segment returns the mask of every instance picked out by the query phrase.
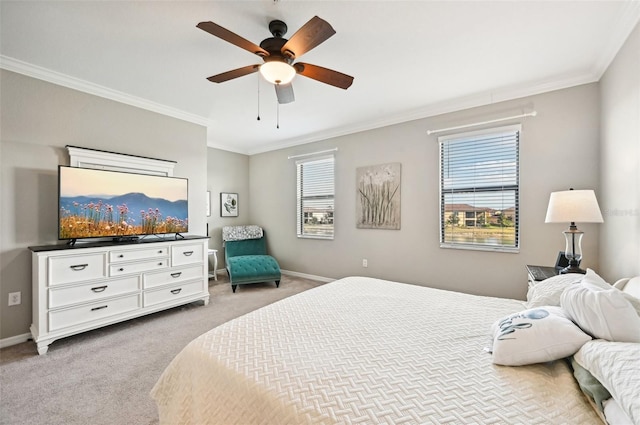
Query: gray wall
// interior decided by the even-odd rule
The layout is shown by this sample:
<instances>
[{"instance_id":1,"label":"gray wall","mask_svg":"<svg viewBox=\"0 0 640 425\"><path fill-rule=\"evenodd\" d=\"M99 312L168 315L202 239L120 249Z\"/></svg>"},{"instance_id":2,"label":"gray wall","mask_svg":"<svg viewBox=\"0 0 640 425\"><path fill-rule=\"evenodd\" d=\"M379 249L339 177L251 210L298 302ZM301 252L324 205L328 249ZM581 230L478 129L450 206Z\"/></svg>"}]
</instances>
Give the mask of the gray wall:
<instances>
[{"instance_id":1,"label":"gray wall","mask_svg":"<svg viewBox=\"0 0 640 425\"><path fill-rule=\"evenodd\" d=\"M640 26L638 24L600 81L602 110L601 119L602 124L601 139L601 187L604 194L601 198L604 220L602 231L600 254L601 274L610 281L640 274Z\"/></svg>"},{"instance_id":2,"label":"gray wall","mask_svg":"<svg viewBox=\"0 0 640 425\"><path fill-rule=\"evenodd\" d=\"M249 156L216 149L208 148L208 180L207 187L211 194L211 216L207 218L210 239L209 248L218 249L218 270L224 268L224 251L222 245L222 227L228 225L250 225L250 210L251 202L249 194ZM238 193L238 217L220 217L220 192ZM210 263L211 269L214 264Z\"/></svg>"},{"instance_id":3,"label":"gray wall","mask_svg":"<svg viewBox=\"0 0 640 425\"><path fill-rule=\"evenodd\" d=\"M557 251L563 249L562 224L543 224L549 193L570 187L595 189L603 210L605 224L584 224L584 266L592 267L610 280L640 273L640 32L637 27L598 85L592 84L411 122L249 157L206 147L206 131L203 127L5 71L0 71L1 108L0 181L0 340L27 333L31 318L30 246L56 242L57 165L67 163L66 144L178 161L175 175L190 178L190 216L192 233L203 234L208 223L212 248L221 248L220 228L227 224L260 224L268 231L270 249L286 270L333 278L351 275L366 275L486 295L522 298L526 290L525 264L552 264ZM438 153L436 137L425 135L427 130L517 114L535 108L538 117L524 119L521 149L521 249L519 254L495 253L439 249L438 238ZM286 156L337 147L336 238L332 241L297 239L295 235L295 165ZM355 229L355 168L387 162L402 162L402 227L400 231ZM239 218L219 218L219 195L220 191L239 192ZM6 307L7 293L22 291L22 305ZM211 191L211 217L204 217L206 189ZM369 268L361 268L362 257L369 259Z\"/></svg>"},{"instance_id":4,"label":"gray wall","mask_svg":"<svg viewBox=\"0 0 640 425\"><path fill-rule=\"evenodd\" d=\"M206 128L193 124L7 71L2 70L0 75L1 105L1 127L0 162L1 166L0 247L0 340L28 333L31 322L31 256L27 246L57 243L57 165L69 165L66 144L75 146L177 161L173 175L189 178L189 196L190 234L205 234L205 203L207 163ZM22 291L22 303L17 306L7 307L8 292Z\"/></svg>"},{"instance_id":5,"label":"gray wall","mask_svg":"<svg viewBox=\"0 0 640 425\"><path fill-rule=\"evenodd\" d=\"M250 176L251 220L267 228L272 251L285 270L332 278L354 275L364 275L478 294L524 299L527 285L525 264L553 265L558 251L564 249L563 232L569 225L544 223L550 192L569 188L598 190L599 116L599 92L596 83L405 123L314 143L250 156ZM519 254L445 249L439 247L439 163L437 136L427 136L429 130L515 115L536 109L538 117L522 119L521 159L521 248ZM297 239L295 231L295 163L286 156L334 148L339 148L336 157L335 240ZM355 175L357 167L399 161L402 165L401 231L355 229ZM597 250L599 225L586 224L579 227L587 233L583 240L584 266L598 268ZM367 258L369 267L362 268L362 258Z\"/></svg>"}]
</instances>

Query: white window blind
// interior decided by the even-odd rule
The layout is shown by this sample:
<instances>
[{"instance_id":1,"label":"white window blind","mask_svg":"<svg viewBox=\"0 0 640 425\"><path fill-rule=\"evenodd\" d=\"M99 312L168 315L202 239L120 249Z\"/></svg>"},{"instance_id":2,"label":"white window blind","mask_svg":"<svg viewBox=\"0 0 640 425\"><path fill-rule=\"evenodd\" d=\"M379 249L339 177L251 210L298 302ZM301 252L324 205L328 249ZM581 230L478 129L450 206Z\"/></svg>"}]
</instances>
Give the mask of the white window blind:
<instances>
[{"instance_id":1,"label":"white window blind","mask_svg":"<svg viewBox=\"0 0 640 425\"><path fill-rule=\"evenodd\" d=\"M520 125L440 137L440 221L441 247L446 247L514 251L519 248L519 153Z\"/></svg>"},{"instance_id":2,"label":"white window blind","mask_svg":"<svg viewBox=\"0 0 640 425\"><path fill-rule=\"evenodd\" d=\"M334 231L334 196L335 190L334 167L334 155L329 155L296 161L297 179L297 237L303 237L333 239Z\"/></svg>"}]
</instances>

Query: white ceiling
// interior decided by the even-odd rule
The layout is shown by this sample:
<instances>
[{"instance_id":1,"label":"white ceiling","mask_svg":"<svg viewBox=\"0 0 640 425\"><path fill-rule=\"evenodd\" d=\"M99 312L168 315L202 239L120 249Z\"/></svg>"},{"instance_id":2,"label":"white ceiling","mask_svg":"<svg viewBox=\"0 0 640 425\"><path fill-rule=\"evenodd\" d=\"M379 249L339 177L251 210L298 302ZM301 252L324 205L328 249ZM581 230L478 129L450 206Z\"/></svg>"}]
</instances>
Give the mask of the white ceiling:
<instances>
[{"instance_id":1,"label":"white ceiling","mask_svg":"<svg viewBox=\"0 0 640 425\"><path fill-rule=\"evenodd\" d=\"M292 0L230 1L1 1L0 64L7 69L208 126L208 146L249 154L271 150L470 107L576 85L597 81L640 18L639 0L563 1L296 1ZM335 35L297 60L330 68L356 77L352 86L346 91L298 75L293 82L296 102L278 106L273 88L254 74L219 84L208 82L205 77L262 61L256 56L196 28L198 22L210 20L257 44L269 37L268 22L276 18L285 21L289 28L286 39L316 14L334 26ZM280 127L276 128L278 108Z\"/></svg>"}]
</instances>

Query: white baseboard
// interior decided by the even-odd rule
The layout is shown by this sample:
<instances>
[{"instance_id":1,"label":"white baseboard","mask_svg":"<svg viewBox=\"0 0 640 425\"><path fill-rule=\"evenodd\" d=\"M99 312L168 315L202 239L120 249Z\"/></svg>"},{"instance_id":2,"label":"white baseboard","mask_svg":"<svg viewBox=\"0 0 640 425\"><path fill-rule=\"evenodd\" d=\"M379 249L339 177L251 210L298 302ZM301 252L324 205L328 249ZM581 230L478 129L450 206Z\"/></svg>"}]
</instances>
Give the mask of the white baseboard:
<instances>
[{"instance_id":1,"label":"white baseboard","mask_svg":"<svg viewBox=\"0 0 640 425\"><path fill-rule=\"evenodd\" d=\"M31 334L30 333L26 333L24 334L15 336L3 339L0 339L0 349L3 348L19 344L27 341L31 338Z\"/></svg>"},{"instance_id":2,"label":"white baseboard","mask_svg":"<svg viewBox=\"0 0 640 425\"><path fill-rule=\"evenodd\" d=\"M287 270L281 269L281 273L292 276L304 278L314 280L325 282L331 282L337 279L329 278L321 276L314 275L308 274ZM226 268L220 268L216 271L219 273L226 273Z\"/></svg>"},{"instance_id":3,"label":"white baseboard","mask_svg":"<svg viewBox=\"0 0 640 425\"><path fill-rule=\"evenodd\" d=\"M319 276L302 273L287 270L281 269L281 273L283 274L314 280L325 282L331 282L335 280L337 280L336 279Z\"/></svg>"}]
</instances>

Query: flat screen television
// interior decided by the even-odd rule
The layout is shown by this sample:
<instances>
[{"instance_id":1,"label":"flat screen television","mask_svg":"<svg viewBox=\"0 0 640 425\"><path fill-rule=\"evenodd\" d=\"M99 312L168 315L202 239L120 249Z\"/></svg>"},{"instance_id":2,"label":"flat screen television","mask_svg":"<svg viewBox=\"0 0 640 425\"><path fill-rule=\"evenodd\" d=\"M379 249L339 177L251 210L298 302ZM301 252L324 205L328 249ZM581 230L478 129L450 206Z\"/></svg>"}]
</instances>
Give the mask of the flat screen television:
<instances>
[{"instance_id":1,"label":"flat screen television","mask_svg":"<svg viewBox=\"0 0 640 425\"><path fill-rule=\"evenodd\" d=\"M188 179L153 175L65 166L60 165L59 169L58 194L58 240L70 240L111 237L117 241L135 240L139 237L149 235L180 234L188 231Z\"/></svg>"}]
</instances>

